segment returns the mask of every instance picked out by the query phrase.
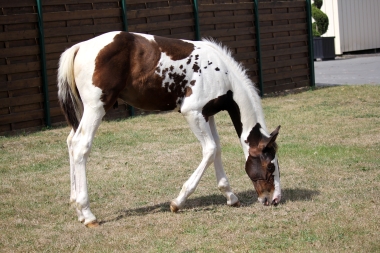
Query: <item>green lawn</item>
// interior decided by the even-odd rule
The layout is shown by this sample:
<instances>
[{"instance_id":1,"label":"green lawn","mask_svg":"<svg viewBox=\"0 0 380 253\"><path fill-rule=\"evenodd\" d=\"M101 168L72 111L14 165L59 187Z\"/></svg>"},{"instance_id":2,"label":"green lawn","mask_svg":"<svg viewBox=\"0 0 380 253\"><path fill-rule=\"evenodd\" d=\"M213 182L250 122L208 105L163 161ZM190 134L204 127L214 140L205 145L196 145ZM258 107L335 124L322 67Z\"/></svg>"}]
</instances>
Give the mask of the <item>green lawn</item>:
<instances>
[{"instance_id":1,"label":"green lawn","mask_svg":"<svg viewBox=\"0 0 380 253\"><path fill-rule=\"evenodd\" d=\"M380 198L380 86L343 86L266 98L262 101L269 130L282 125L278 139L283 199L278 207L266 207L256 202L257 198L252 185L244 170L245 161L231 121L226 113L217 114L216 120L223 147L223 162L232 187L242 202L241 208L228 207L217 188L213 168L209 168L196 191L189 199L184 209L176 214L170 213L169 201L176 197L182 186L201 160L200 145L178 112L157 114L110 122L103 122L96 136L88 164L88 180L92 211L102 223L98 229L88 229L77 221L75 212L69 205L69 168L66 140L69 131L67 127L9 137L0 137L0 252L360 252L380 252L380 213L378 205Z\"/></svg>"}]
</instances>

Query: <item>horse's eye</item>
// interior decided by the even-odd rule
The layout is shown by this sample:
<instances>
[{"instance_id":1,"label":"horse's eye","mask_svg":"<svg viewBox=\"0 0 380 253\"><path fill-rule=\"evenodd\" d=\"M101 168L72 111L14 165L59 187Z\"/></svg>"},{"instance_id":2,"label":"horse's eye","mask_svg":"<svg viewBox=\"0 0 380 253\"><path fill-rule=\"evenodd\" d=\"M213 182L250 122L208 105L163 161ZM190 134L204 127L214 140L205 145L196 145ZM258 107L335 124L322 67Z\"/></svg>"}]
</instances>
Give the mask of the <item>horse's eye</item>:
<instances>
[{"instance_id":1,"label":"horse's eye","mask_svg":"<svg viewBox=\"0 0 380 253\"><path fill-rule=\"evenodd\" d=\"M271 173L273 173L275 170L275 165L273 163L269 163L267 167L268 171Z\"/></svg>"}]
</instances>

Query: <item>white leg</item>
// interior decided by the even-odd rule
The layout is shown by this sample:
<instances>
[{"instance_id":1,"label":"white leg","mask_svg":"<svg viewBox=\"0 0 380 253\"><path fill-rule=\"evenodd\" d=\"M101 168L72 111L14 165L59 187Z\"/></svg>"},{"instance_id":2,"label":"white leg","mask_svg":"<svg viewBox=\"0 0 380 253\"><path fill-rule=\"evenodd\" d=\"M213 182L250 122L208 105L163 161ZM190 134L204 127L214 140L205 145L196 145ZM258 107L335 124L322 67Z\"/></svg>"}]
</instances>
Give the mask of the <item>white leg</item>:
<instances>
[{"instance_id":1,"label":"white leg","mask_svg":"<svg viewBox=\"0 0 380 253\"><path fill-rule=\"evenodd\" d=\"M92 143L95 133L98 128L105 113L103 108L95 108L85 107L82 119L77 130L71 140L71 146L70 159L74 166L71 166L73 171L72 178L74 182L72 194L75 199L76 208L78 213L78 219L86 225L96 224L96 218L91 212L90 208L87 185L86 172L86 164L90 151Z\"/></svg>"},{"instance_id":2,"label":"white leg","mask_svg":"<svg viewBox=\"0 0 380 253\"><path fill-rule=\"evenodd\" d=\"M178 197L171 202L170 207L173 212L177 212L181 208L182 208L186 200L195 190L200 180L208 166L214 161L216 153L217 148L211 132L210 126L205 120L201 112L197 111L190 111L184 115L190 126L190 127L200 142L202 146L202 150L203 156L202 160L198 167L190 177L184 184L180 193Z\"/></svg>"},{"instance_id":3,"label":"white leg","mask_svg":"<svg viewBox=\"0 0 380 253\"><path fill-rule=\"evenodd\" d=\"M218 188L227 199L227 204L231 206L238 206L240 205L239 201L237 197L232 191L229 183L227 177L223 168L221 156L221 149L219 136L217 132L214 116L210 117L209 118L209 123L214 140L217 148L214 163L215 172L217 181Z\"/></svg>"},{"instance_id":4,"label":"white leg","mask_svg":"<svg viewBox=\"0 0 380 253\"><path fill-rule=\"evenodd\" d=\"M279 169L278 158L276 154L274 165L275 163L275 167L274 178L275 190L273 196L273 201L275 201L275 203L279 203L281 199L281 193L280 178L280 174Z\"/></svg>"},{"instance_id":5,"label":"white leg","mask_svg":"<svg viewBox=\"0 0 380 253\"><path fill-rule=\"evenodd\" d=\"M67 142L69 155L70 163L70 184L71 188L70 197L70 203L74 205L78 216L78 220L83 223L85 219L81 211L77 208L75 203L76 201L77 196L76 191L75 170L75 166L73 157L73 153L72 140L75 133L73 128L67 138Z\"/></svg>"}]
</instances>

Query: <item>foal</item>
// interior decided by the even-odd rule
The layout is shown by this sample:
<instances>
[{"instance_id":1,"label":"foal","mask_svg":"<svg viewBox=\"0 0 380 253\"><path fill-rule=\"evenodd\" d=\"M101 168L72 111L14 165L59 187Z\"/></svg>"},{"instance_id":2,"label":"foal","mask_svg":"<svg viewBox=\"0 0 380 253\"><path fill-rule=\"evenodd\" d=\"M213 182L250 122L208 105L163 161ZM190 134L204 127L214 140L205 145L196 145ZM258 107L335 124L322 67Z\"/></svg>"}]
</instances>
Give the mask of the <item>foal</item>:
<instances>
[{"instance_id":1,"label":"foal","mask_svg":"<svg viewBox=\"0 0 380 253\"><path fill-rule=\"evenodd\" d=\"M279 130L279 126L271 135L267 132L260 100L253 84L247 76L245 71L232 57L228 50L210 41L188 41L135 33L119 32L110 32L75 45L65 51L60 58L58 73L58 97L65 116L72 129L67 139L70 161L71 192L70 201L75 203L79 221L90 227L99 225L90 209L85 166L95 133L99 126L105 113L115 104L118 98L139 109L161 111L176 110L181 113L202 145L203 157L199 165L183 186L177 198L170 202L171 211L176 212L183 207L186 200L194 191L207 167L214 163L218 187L226 198L228 205L239 206L239 200L231 189L222 165L220 143L213 115L225 109L229 114L241 143L246 160L245 170L252 181L257 192L259 201L266 205L279 203L281 196L279 167L276 154L277 148L275 141Z\"/></svg>"}]
</instances>

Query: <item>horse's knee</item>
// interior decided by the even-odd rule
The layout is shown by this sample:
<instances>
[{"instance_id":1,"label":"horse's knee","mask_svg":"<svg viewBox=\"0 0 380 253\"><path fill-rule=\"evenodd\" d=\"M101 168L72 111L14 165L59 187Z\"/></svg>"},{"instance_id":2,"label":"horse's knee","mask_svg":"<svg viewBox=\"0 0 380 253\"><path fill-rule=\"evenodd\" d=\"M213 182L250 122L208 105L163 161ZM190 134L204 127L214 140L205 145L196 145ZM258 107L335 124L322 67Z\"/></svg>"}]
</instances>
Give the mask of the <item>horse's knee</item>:
<instances>
[{"instance_id":1,"label":"horse's knee","mask_svg":"<svg viewBox=\"0 0 380 253\"><path fill-rule=\"evenodd\" d=\"M74 162L78 163L79 162L83 162L88 156L90 152L91 148L91 142L87 141L83 141L74 137L72 140L71 144L73 155Z\"/></svg>"},{"instance_id":2,"label":"horse's knee","mask_svg":"<svg viewBox=\"0 0 380 253\"><path fill-rule=\"evenodd\" d=\"M214 143L208 145L206 146L208 147L204 148L203 153L204 158L206 158L208 162L213 162L219 151L217 145Z\"/></svg>"}]
</instances>

